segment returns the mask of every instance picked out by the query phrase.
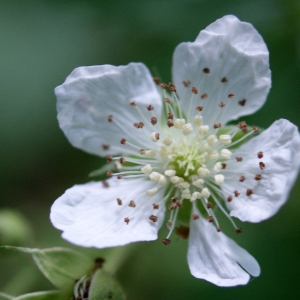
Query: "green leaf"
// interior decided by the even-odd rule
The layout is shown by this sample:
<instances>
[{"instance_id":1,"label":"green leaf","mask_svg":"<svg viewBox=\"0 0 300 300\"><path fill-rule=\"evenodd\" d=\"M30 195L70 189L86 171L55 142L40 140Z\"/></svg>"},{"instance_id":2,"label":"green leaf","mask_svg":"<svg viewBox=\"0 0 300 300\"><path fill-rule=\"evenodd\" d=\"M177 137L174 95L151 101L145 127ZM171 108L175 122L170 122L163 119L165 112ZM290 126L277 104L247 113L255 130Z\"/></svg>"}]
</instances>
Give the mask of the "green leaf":
<instances>
[{"instance_id":1,"label":"green leaf","mask_svg":"<svg viewBox=\"0 0 300 300\"><path fill-rule=\"evenodd\" d=\"M95 273L92 280L91 285L89 292L89 300L107 300L111 299L118 300L125 300L126 298L124 293L121 287L117 282L110 274L106 272L101 269L98 269Z\"/></svg>"},{"instance_id":2,"label":"green leaf","mask_svg":"<svg viewBox=\"0 0 300 300\"><path fill-rule=\"evenodd\" d=\"M58 291L45 291L41 292L36 292L23 295L14 298L14 300L62 300L66 299L64 295L63 295Z\"/></svg>"},{"instance_id":3,"label":"green leaf","mask_svg":"<svg viewBox=\"0 0 300 300\"><path fill-rule=\"evenodd\" d=\"M3 248L19 251L25 253L31 254L35 262L40 270L49 281L53 283L53 285L62 290L70 290L74 287L75 280L79 279L83 276L91 272L94 265L94 261L82 254L66 248L52 248L40 250L41 249L34 249L28 248L7 246L3 246Z\"/></svg>"}]
</instances>

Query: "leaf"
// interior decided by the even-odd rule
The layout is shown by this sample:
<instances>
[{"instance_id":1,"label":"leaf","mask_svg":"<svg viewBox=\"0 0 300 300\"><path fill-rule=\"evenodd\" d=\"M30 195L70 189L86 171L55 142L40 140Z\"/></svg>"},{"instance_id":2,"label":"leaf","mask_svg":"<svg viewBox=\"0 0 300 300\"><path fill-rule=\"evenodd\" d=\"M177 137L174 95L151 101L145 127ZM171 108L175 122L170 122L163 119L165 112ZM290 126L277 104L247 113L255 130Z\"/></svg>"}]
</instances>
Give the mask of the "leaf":
<instances>
[{"instance_id":1,"label":"leaf","mask_svg":"<svg viewBox=\"0 0 300 300\"><path fill-rule=\"evenodd\" d=\"M14 298L14 300L62 300L66 299L64 295L63 295L58 291L45 291L41 292L36 292L23 295Z\"/></svg>"},{"instance_id":2,"label":"leaf","mask_svg":"<svg viewBox=\"0 0 300 300\"><path fill-rule=\"evenodd\" d=\"M94 265L94 261L82 254L66 248L52 248L40 250L41 249L34 249L28 248L7 246L3 246L3 248L19 251L25 253L31 254L36 264L40 270L44 275L53 285L62 290L70 290L73 288L75 281L79 279L83 276L91 272Z\"/></svg>"},{"instance_id":3,"label":"leaf","mask_svg":"<svg viewBox=\"0 0 300 300\"><path fill-rule=\"evenodd\" d=\"M98 269L95 273L92 280L91 285L89 292L89 300L111 300L109 299L118 300L125 300L126 298L124 293L121 287L117 282L110 274L106 272L101 269Z\"/></svg>"}]
</instances>

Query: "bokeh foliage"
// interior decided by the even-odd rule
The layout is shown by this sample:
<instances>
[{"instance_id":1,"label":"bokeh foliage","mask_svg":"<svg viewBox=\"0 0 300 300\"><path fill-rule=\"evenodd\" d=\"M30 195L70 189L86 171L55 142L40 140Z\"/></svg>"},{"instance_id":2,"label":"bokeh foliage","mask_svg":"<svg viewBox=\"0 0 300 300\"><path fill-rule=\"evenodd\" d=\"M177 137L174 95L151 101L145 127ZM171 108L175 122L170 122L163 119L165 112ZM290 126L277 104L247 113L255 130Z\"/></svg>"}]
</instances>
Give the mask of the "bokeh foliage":
<instances>
[{"instance_id":1,"label":"bokeh foliage","mask_svg":"<svg viewBox=\"0 0 300 300\"><path fill-rule=\"evenodd\" d=\"M135 61L144 62L154 74L168 83L171 79L171 61L173 50L181 41L193 41L200 30L224 14L234 14L242 20L251 22L263 36L269 48L273 85L265 106L254 115L244 118L251 123L266 128L276 119L285 118L300 126L300 86L299 82L300 70L300 0L153 0L149 1L135 0L47 0L36 1L2 0L0 4L0 61L1 71L0 90L1 112L1 169L0 208L15 209L29 220L35 236L22 242L23 246L34 247L71 246L60 238L60 233L51 226L48 215L51 205L67 188L77 183L87 182L89 172L101 166L102 160L74 148L69 144L57 124L53 88L64 81L65 77L76 67L84 65L107 64L119 65ZM300 228L300 189L298 180L287 203L275 217L260 224L242 224L243 234L233 238L256 257L262 268L262 275L244 287L222 289L192 277L189 272L186 261L187 242L175 237L167 248L159 242L138 244L137 251L129 255L116 275L130 299L206 299L210 298L251 299L295 299L299 298ZM41 276L28 258L21 254L8 254L0 251L0 291L17 294L52 288ZM110 252L93 250L83 250L91 256L106 256ZM226 220L221 220L230 235L231 227L226 228Z\"/></svg>"}]
</instances>

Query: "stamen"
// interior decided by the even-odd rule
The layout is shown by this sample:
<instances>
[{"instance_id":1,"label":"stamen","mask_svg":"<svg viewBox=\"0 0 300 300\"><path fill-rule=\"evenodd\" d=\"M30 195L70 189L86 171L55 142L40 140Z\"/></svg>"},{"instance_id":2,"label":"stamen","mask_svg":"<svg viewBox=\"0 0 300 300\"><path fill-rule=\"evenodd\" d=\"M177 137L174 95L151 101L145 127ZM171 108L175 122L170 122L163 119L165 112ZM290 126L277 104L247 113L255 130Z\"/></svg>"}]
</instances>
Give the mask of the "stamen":
<instances>
[{"instance_id":1,"label":"stamen","mask_svg":"<svg viewBox=\"0 0 300 300\"><path fill-rule=\"evenodd\" d=\"M132 200L130 201L128 206L133 208L137 206L136 205L134 201Z\"/></svg>"},{"instance_id":2,"label":"stamen","mask_svg":"<svg viewBox=\"0 0 300 300\"><path fill-rule=\"evenodd\" d=\"M119 198L117 198L117 202L119 206L120 205L121 207L122 203L122 200Z\"/></svg>"}]
</instances>

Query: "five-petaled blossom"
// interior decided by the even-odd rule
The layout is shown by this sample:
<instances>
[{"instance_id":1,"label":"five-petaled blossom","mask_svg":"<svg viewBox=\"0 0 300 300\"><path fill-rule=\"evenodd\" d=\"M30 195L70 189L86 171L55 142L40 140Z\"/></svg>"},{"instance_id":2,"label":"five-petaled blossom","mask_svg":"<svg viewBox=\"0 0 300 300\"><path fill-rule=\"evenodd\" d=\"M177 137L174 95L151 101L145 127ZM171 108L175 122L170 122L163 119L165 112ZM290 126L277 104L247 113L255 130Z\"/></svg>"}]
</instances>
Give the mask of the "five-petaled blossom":
<instances>
[{"instance_id":1,"label":"five-petaled blossom","mask_svg":"<svg viewBox=\"0 0 300 300\"><path fill-rule=\"evenodd\" d=\"M54 226L63 231L62 237L77 245L100 248L118 246L137 241L147 241L156 239L158 230L164 222L165 212L167 216L165 223L169 232L162 243L169 244L171 234L178 226L183 209L190 209L188 264L192 275L209 281L220 286L230 286L246 284L251 276L259 276L260 267L251 255L222 233L216 214L217 209L226 215L239 234L242 230L235 225L232 216L244 221L259 222L273 216L285 202L298 173L300 160L300 140L297 128L287 120L282 119L275 122L266 130L259 134L256 126L249 128L244 120L235 126L224 126L230 121L257 111L265 102L271 83L267 48L262 38L251 24L242 22L233 16L225 16L210 25L200 33L194 42L182 43L176 48L173 58L173 83L165 84L153 77L142 63L131 63L126 66L117 66L106 65L77 68L69 75L64 83L56 89L58 116L60 126L72 145L90 153L106 157L112 168L106 172L111 178L104 182L91 182L70 188L52 205L51 220Z\"/></svg>"}]
</instances>

